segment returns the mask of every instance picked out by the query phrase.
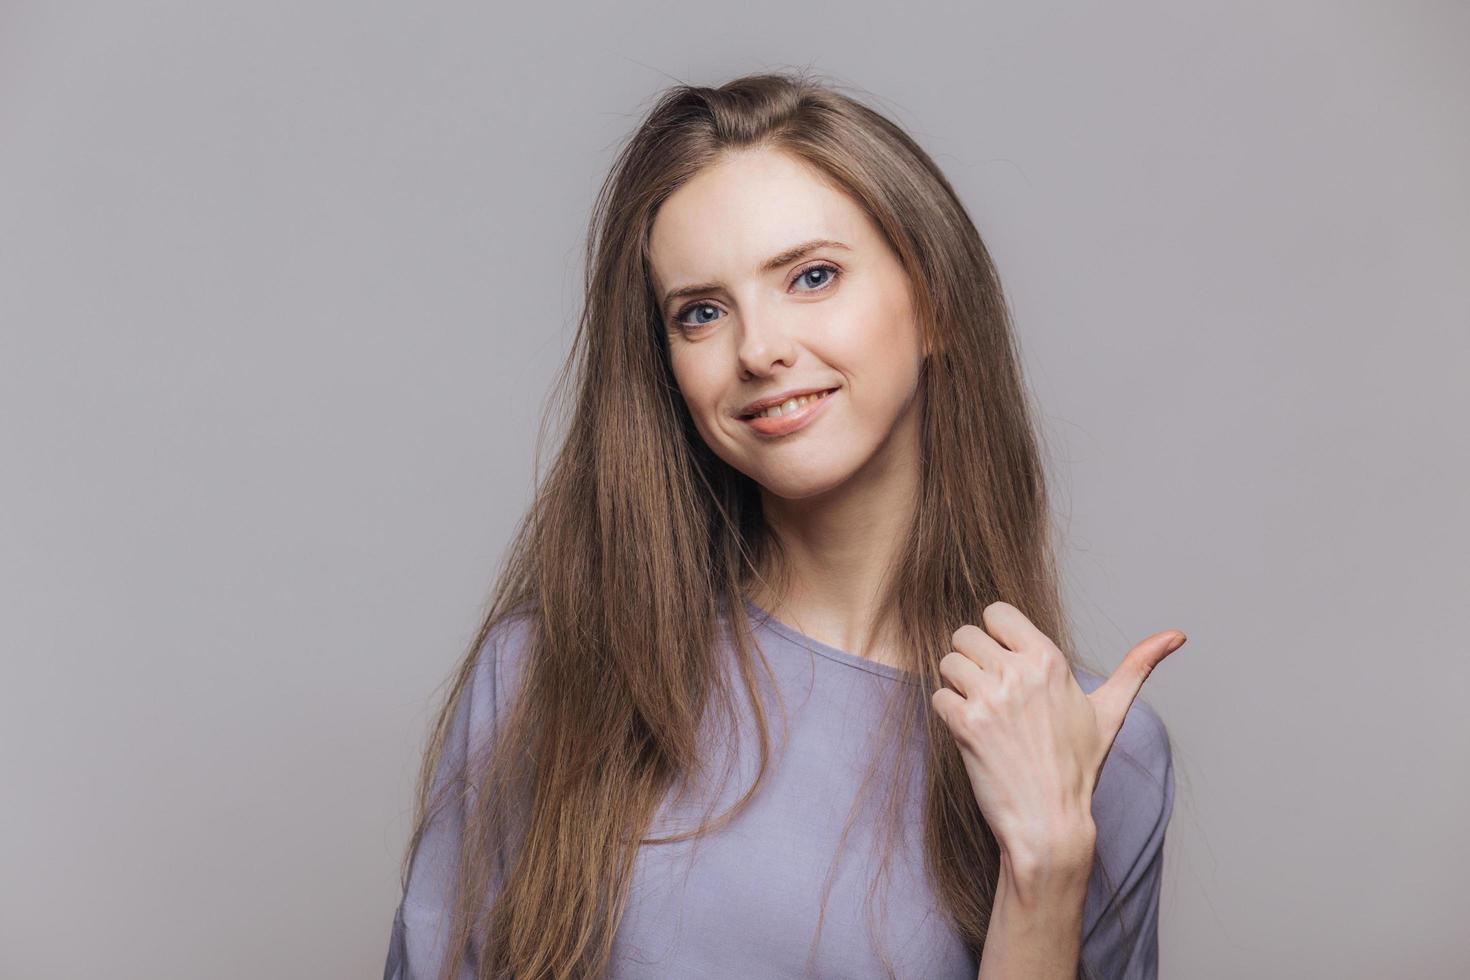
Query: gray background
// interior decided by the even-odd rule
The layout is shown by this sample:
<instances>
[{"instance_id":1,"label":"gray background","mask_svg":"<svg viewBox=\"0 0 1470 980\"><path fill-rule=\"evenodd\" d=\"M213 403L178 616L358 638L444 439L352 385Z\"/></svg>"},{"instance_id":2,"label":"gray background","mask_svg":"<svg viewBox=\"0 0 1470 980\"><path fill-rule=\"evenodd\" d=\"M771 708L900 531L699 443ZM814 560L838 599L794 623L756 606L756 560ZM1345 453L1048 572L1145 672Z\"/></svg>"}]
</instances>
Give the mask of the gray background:
<instances>
[{"instance_id":1,"label":"gray background","mask_svg":"<svg viewBox=\"0 0 1470 980\"><path fill-rule=\"evenodd\" d=\"M1466 641L1470 381L1470 7L1464 4L1103 5L1063 13L1032 4L865 6L655 4L494 10L491 5L214 3L193 1L0 6L0 780L0 974L7 978L377 977L386 948L416 766L440 686L466 643L533 480L537 421L574 324L586 212L613 152L660 88L677 80L716 84L751 69L805 65L867 90L934 154L969 204L1008 286L1052 456L1073 609L1089 648L1108 666L1155 629L1182 627L1192 639L1144 688L1172 730L1180 791L1169 840L1160 947L1166 977L1463 977L1470 782Z\"/></svg>"}]
</instances>

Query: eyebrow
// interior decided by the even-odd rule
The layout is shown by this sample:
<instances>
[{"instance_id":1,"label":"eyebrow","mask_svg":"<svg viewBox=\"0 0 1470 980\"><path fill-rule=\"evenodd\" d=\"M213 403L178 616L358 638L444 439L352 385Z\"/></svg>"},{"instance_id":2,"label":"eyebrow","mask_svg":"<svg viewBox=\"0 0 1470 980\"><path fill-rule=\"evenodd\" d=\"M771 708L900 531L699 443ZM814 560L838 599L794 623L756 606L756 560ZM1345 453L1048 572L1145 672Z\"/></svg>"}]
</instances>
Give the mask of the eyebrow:
<instances>
[{"instance_id":1,"label":"eyebrow","mask_svg":"<svg viewBox=\"0 0 1470 980\"><path fill-rule=\"evenodd\" d=\"M777 270L821 248L833 248L850 250L850 246L839 241L828 239L813 239L791 247L768 259L759 266L758 272L766 273ZM717 282L710 282L681 287L670 291L664 296L663 304L666 309L676 300L689 296L716 291L723 287Z\"/></svg>"}]
</instances>

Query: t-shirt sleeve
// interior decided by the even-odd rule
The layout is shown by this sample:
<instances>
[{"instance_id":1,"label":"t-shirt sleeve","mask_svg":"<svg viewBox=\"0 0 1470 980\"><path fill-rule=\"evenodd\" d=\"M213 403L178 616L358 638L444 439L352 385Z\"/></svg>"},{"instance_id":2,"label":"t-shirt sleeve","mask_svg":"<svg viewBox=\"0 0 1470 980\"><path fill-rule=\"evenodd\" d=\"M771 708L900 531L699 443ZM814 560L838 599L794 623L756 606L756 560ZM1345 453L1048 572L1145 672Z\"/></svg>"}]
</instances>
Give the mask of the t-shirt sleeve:
<instances>
[{"instance_id":1,"label":"t-shirt sleeve","mask_svg":"<svg viewBox=\"0 0 1470 980\"><path fill-rule=\"evenodd\" d=\"M454 713L434 785L435 794L452 781L443 807L433 812L411 859L408 881L392 922L383 980L438 980L446 951L458 860L467 806L474 802L474 789L465 785L462 768L469 752L479 753L494 736L496 721L502 706L507 657L522 633L511 622L498 623L482 646L466 690ZM455 976L463 980L475 980L473 956L462 961Z\"/></svg>"},{"instance_id":2,"label":"t-shirt sleeve","mask_svg":"<svg viewBox=\"0 0 1470 980\"><path fill-rule=\"evenodd\" d=\"M1082 959L1099 980L1156 980L1158 973L1158 928L1164 864L1164 844L1174 800L1174 778L1168 730L1154 709L1140 700L1134 700L1104 764L1093 798L1093 814L1097 832L1096 855L1084 911ZM1088 693L1104 680L1093 675L1088 680L1078 679Z\"/></svg>"}]
</instances>

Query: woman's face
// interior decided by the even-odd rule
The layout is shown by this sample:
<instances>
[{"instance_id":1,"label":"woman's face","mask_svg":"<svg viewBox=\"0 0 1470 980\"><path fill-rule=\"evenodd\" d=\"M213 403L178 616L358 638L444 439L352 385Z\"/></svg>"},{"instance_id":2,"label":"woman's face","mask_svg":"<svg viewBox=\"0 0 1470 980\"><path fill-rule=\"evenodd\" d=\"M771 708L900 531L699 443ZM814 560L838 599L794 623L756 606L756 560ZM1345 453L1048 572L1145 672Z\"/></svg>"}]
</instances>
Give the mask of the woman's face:
<instances>
[{"instance_id":1,"label":"woman's face","mask_svg":"<svg viewBox=\"0 0 1470 980\"><path fill-rule=\"evenodd\" d=\"M902 456L902 465L916 465L916 395L924 350L913 315L905 271L877 228L855 202L798 159L777 150L738 151L707 167L669 196L658 211L650 236L652 272L676 379L700 435L718 456L777 496L793 500L826 493L868 466L884 470ZM817 403L796 409L783 425L801 424L795 430L779 434L780 420L746 421L739 417L750 402L805 389L836 389ZM797 256L790 250L816 240L827 242Z\"/></svg>"}]
</instances>

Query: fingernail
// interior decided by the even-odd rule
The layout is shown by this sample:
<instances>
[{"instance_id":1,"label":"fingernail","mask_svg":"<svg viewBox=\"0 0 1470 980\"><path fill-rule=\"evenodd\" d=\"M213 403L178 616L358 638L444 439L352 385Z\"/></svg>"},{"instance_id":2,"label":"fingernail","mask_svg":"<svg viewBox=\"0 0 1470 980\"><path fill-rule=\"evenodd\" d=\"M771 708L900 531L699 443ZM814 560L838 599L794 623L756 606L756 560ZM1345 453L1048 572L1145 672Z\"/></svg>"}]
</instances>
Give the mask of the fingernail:
<instances>
[{"instance_id":1,"label":"fingernail","mask_svg":"<svg viewBox=\"0 0 1470 980\"><path fill-rule=\"evenodd\" d=\"M1182 646L1187 641L1187 636L1181 633L1171 641L1166 649L1166 653L1172 653Z\"/></svg>"}]
</instances>

